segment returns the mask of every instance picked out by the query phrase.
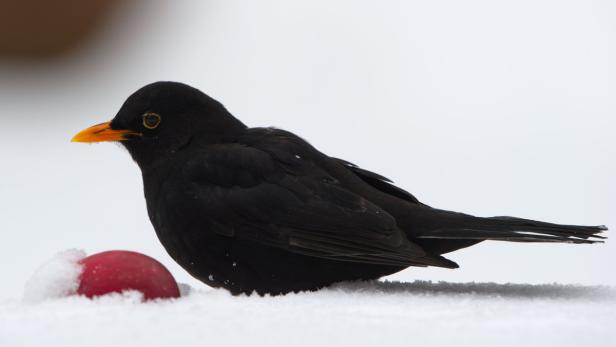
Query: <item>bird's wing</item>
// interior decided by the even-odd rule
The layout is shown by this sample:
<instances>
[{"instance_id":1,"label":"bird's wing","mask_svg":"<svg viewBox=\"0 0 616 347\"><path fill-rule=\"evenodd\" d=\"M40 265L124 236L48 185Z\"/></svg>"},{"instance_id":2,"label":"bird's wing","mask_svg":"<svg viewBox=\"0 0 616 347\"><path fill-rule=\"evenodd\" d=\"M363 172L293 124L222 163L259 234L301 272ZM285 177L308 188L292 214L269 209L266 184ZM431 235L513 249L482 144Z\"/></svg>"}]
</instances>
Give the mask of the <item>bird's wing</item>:
<instances>
[{"instance_id":1,"label":"bird's wing","mask_svg":"<svg viewBox=\"0 0 616 347\"><path fill-rule=\"evenodd\" d=\"M239 144L217 145L192 157L184 166L184 177L190 184L191 204L196 204L203 226L224 235L244 239L301 254L343 261L402 266L432 266L456 267L455 263L438 256L429 255L419 246L410 242L397 227L395 219L380 207L338 185L336 180L308 158L290 153L289 157L295 159L296 163L282 162L276 156L261 149Z\"/></svg>"},{"instance_id":2,"label":"bird's wing","mask_svg":"<svg viewBox=\"0 0 616 347\"><path fill-rule=\"evenodd\" d=\"M361 179L375 188L383 192L412 203L421 204L417 198L407 191L394 185L391 180L381 175L364 169L350 162L337 158L331 158L337 161L351 171Z\"/></svg>"}]
</instances>

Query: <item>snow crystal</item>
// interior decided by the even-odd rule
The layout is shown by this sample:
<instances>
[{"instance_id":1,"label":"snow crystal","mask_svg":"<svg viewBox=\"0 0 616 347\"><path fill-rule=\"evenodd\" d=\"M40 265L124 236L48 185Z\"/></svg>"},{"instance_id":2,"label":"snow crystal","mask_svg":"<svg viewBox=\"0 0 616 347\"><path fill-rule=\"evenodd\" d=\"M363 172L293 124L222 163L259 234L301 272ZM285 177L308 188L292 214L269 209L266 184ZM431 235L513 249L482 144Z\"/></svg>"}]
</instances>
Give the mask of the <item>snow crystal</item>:
<instances>
[{"instance_id":1,"label":"snow crystal","mask_svg":"<svg viewBox=\"0 0 616 347\"><path fill-rule=\"evenodd\" d=\"M25 302L39 302L48 299L64 297L75 293L78 287L78 279L83 267L77 263L87 255L83 250L72 249L58 253L46 263L36 270L26 284L23 298Z\"/></svg>"}]
</instances>

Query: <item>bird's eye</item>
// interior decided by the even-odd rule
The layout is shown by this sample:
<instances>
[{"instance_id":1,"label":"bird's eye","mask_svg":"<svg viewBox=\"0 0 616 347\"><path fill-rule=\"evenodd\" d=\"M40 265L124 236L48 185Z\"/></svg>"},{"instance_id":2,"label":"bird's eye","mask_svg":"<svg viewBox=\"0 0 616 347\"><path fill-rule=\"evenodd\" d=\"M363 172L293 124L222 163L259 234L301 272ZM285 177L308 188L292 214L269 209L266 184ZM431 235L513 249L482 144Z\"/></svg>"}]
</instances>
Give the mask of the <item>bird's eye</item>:
<instances>
[{"instance_id":1,"label":"bird's eye","mask_svg":"<svg viewBox=\"0 0 616 347\"><path fill-rule=\"evenodd\" d=\"M157 127L160 123L161 119L160 115L150 112L148 112L143 115L143 126L149 129L153 129Z\"/></svg>"}]
</instances>

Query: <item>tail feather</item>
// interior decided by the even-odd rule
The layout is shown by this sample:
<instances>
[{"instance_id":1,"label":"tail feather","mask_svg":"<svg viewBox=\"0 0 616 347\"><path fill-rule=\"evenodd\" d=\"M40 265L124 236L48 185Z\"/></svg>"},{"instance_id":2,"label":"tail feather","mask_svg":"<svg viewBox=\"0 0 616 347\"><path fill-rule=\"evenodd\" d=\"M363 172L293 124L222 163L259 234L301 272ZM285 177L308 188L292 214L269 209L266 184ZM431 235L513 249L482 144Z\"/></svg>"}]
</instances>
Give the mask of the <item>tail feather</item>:
<instances>
[{"instance_id":1,"label":"tail feather","mask_svg":"<svg viewBox=\"0 0 616 347\"><path fill-rule=\"evenodd\" d=\"M494 240L520 242L549 242L582 243L589 244L602 242L606 237L600 234L608 229L604 226L591 226L563 225L512 217L500 217L482 218L459 214L454 214L459 218L457 223L449 223L445 226L433 228L432 230L425 230L416 238L425 239Z\"/></svg>"}]
</instances>

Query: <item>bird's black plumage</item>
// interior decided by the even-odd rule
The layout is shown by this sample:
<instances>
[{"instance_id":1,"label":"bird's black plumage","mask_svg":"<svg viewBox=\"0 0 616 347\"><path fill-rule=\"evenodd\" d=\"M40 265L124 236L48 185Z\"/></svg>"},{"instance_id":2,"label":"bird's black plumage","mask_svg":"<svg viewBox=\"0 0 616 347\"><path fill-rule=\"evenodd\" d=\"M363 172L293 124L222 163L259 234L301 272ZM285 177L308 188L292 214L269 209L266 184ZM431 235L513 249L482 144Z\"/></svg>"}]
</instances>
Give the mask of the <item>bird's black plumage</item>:
<instances>
[{"instance_id":1,"label":"bird's black plumage","mask_svg":"<svg viewBox=\"0 0 616 347\"><path fill-rule=\"evenodd\" d=\"M456 268L457 264L445 258L443 254L490 239L526 242L558 242L595 243L604 227L567 226L509 217L482 218L432 208L419 202L413 195L395 186L386 178L345 161L325 155L293 133L273 128L249 128L235 118L218 102L192 87L175 82L157 82L142 88L129 97L105 131L116 134L141 168L149 217L161 242L172 257L192 275L212 286L225 288L234 293L279 293L316 289L338 281L379 278L411 266L432 266Z\"/></svg>"}]
</instances>

